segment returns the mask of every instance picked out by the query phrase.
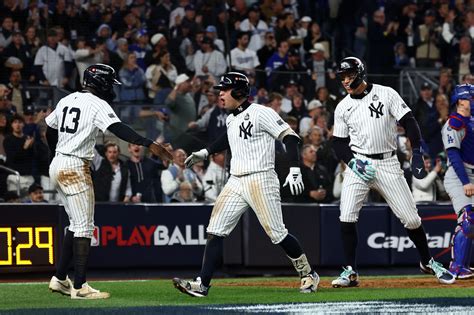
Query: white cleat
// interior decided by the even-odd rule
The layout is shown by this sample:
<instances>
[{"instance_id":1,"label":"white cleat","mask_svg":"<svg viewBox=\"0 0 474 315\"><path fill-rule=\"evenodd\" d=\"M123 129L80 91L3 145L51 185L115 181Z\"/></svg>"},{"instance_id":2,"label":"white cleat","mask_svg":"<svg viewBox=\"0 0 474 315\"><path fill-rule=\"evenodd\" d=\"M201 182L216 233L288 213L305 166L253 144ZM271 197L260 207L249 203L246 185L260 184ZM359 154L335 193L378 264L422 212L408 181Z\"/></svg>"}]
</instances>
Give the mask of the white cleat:
<instances>
[{"instance_id":1,"label":"white cleat","mask_svg":"<svg viewBox=\"0 0 474 315\"><path fill-rule=\"evenodd\" d=\"M332 285L334 288L355 287L359 286L358 275L358 273L350 266L346 266L348 267L343 267L343 271L338 278L332 281Z\"/></svg>"},{"instance_id":2,"label":"white cleat","mask_svg":"<svg viewBox=\"0 0 474 315\"><path fill-rule=\"evenodd\" d=\"M98 290L94 289L88 285L87 281L86 283L83 284L81 289L76 289L72 286L71 293L71 299L106 299L110 297L110 293L106 292L102 292Z\"/></svg>"},{"instance_id":3,"label":"white cleat","mask_svg":"<svg viewBox=\"0 0 474 315\"><path fill-rule=\"evenodd\" d=\"M65 280L59 280L57 277L53 276L50 281L49 285L49 289L54 293L55 292L60 293L64 295L71 295L71 290L73 287L73 285L71 281L67 275Z\"/></svg>"},{"instance_id":4,"label":"white cleat","mask_svg":"<svg viewBox=\"0 0 474 315\"><path fill-rule=\"evenodd\" d=\"M316 292L320 281L320 277L319 276L316 272L313 272L301 278L300 292L303 293L311 293Z\"/></svg>"}]
</instances>

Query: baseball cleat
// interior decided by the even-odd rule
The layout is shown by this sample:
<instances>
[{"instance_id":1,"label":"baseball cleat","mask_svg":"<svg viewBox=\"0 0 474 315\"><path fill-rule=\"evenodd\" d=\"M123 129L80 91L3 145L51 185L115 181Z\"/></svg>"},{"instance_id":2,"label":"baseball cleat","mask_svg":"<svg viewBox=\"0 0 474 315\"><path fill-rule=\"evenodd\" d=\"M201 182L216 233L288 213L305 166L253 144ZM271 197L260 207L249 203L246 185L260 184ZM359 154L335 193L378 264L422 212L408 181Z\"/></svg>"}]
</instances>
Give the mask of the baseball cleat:
<instances>
[{"instance_id":1,"label":"baseball cleat","mask_svg":"<svg viewBox=\"0 0 474 315\"><path fill-rule=\"evenodd\" d=\"M76 289L72 286L71 293L71 299L106 299L110 297L110 293L106 292L102 292L98 290L94 289L88 285L87 281L86 283L83 284L81 289Z\"/></svg>"},{"instance_id":2,"label":"baseball cleat","mask_svg":"<svg viewBox=\"0 0 474 315\"><path fill-rule=\"evenodd\" d=\"M460 267L462 268L453 269L455 268L450 268L450 272L454 275L455 275L456 279L463 280L474 278L474 272L469 269L470 268Z\"/></svg>"},{"instance_id":3,"label":"baseball cleat","mask_svg":"<svg viewBox=\"0 0 474 315\"><path fill-rule=\"evenodd\" d=\"M201 279L202 278L198 277L191 281L184 280L179 278L173 278L173 285L180 291L191 296L196 297L204 297L208 295L208 291L210 287L211 286L207 287L202 284Z\"/></svg>"},{"instance_id":4,"label":"baseball cleat","mask_svg":"<svg viewBox=\"0 0 474 315\"><path fill-rule=\"evenodd\" d=\"M435 275L439 282L443 284L451 284L455 282L456 278L450 271L443 267L442 263L436 262L432 257L431 259L428 264L429 265L423 265L420 261L420 270L425 273Z\"/></svg>"},{"instance_id":5,"label":"baseball cleat","mask_svg":"<svg viewBox=\"0 0 474 315\"><path fill-rule=\"evenodd\" d=\"M351 287L357 287L359 284L358 277L358 273L354 270L353 270L351 266L346 266L348 267L343 267L343 271L338 278L332 281L332 285L334 288Z\"/></svg>"},{"instance_id":6,"label":"baseball cleat","mask_svg":"<svg viewBox=\"0 0 474 315\"><path fill-rule=\"evenodd\" d=\"M70 295L71 293L71 289L73 285L71 281L67 275L65 280L59 280L57 277L53 276L50 281L49 285L49 289L54 293L55 292L60 293L64 295Z\"/></svg>"},{"instance_id":7,"label":"baseball cleat","mask_svg":"<svg viewBox=\"0 0 474 315\"><path fill-rule=\"evenodd\" d=\"M320 276L314 271L309 274L301 278L300 292L303 293L309 293L316 292L320 281Z\"/></svg>"}]
</instances>

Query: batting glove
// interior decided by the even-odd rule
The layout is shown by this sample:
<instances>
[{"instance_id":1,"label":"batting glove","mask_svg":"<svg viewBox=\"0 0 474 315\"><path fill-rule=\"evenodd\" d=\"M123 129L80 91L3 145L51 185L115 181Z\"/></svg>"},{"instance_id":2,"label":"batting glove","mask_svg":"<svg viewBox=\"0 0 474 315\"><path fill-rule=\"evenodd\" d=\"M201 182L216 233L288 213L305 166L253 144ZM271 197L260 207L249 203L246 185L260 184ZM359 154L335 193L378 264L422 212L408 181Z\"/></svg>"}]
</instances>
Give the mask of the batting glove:
<instances>
[{"instance_id":1,"label":"batting glove","mask_svg":"<svg viewBox=\"0 0 474 315\"><path fill-rule=\"evenodd\" d=\"M304 185L303 183L301 171L299 167L290 167L290 170L288 176L287 176L284 184L283 187L286 187L288 184L292 195L298 195L302 193L304 189Z\"/></svg>"},{"instance_id":2,"label":"batting glove","mask_svg":"<svg viewBox=\"0 0 474 315\"><path fill-rule=\"evenodd\" d=\"M201 149L200 151L194 152L188 157L187 158L186 157L185 164L187 168L191 168L196 163L207 159L209 152L208 153L207 149Z\"/></svg>"},{"instance_id":3,"label":"batting glove","mask_svg":"<svg viewBox=\"0 0 474 315\"><path fill-rule=\"evenodd\" d=\"M354 158L349 161L348 165L352 170L358 176L363 180L368 182L368 181L374 180L376 171L374 167L372 166L370 161L365 161L358 159Z\"/></svg>"},{"instance_id":4,"label":"batting glove","mask_svg":"<svg viewBox=\"0 0 474 315\"><path fill-rule=\"evenodd\" d=\"M420 149L418 148L414 148L412 157L411 166L413 176L418 179L422 179L426 177L427 175L424 164L424 160Z\"/></svg>"}]
</instances>

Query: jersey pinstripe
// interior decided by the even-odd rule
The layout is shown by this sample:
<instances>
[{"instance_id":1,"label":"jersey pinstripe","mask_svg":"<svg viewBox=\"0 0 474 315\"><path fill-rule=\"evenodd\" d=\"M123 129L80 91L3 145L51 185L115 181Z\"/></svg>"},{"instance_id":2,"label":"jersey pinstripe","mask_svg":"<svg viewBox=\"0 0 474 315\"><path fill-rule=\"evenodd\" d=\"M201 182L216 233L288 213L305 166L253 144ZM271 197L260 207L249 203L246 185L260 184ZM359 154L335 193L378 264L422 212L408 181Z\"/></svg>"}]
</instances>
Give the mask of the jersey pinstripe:
<instances>
[{"instance_id":1,"label":"jersey pinstripe","mask_svg":"<svg viewBox=\"0 0 474 315\"><path fill-rule=\"evenodd\" d=\"M243 112L238 115L229 115L226 120L228 141L232 154L230 171L231 175L239 176L274 169L275 147L275 143L274 139L278 138L282 132L290 128L288 124L282 120L278 114L273 109L257 104L253 103Z\"/></svg>"},{"instance_id":2,"label":"jersey pinstripe","mask_svg":"<svg viewBox=\"0 0 474 315\"><path fill-rule=\"evenodd\" d=\"M396 91L389 87L374 84L369 93L361 99L356 99L348 95L336 106L334 129L333 135L342 138L350 137L350 146L352 151L364 154L375 154L391 152L397 149L397 144L396 140L397 132L397 121L401 119L410 109Z\"/></svg>"},{"instance_id":3,"label":"jersey pinstripe","mask_svg":"<svg viewBox=\"0 0 474 315\"><path fill-rule=\"evenodd\" d=\"M112 124L120 121L108 103L89 92L75 92L61 99L52 113L46 118L46 122L51 128L58 129L58 141L56 151L65 155L70 155L89 160L92 160L94 155L93 150L99 130L104 131Z\"/></svg>"}]
</instances>

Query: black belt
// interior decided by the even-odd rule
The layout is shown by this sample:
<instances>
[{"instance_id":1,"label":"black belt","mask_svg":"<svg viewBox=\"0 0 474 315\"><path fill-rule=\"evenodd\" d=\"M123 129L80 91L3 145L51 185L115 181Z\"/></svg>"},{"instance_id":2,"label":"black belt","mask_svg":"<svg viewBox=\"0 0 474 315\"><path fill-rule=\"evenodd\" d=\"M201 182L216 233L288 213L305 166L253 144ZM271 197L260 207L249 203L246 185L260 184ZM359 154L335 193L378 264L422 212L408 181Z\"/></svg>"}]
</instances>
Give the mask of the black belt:
<instances>
[{"instance_id":1,"label":"black belt","mask_svg":"<svg viewBox=\"0 0 474 315\"><path fill-rule=\"evenodd\" d=\"M375 154L366 154L355 152L353 153L358 154L359 154L367 157L372 159L381 160L392 157L393 156L396 154L396 151L392 151L392 152L383 153Z\"/></svg>"}]
</instances>

